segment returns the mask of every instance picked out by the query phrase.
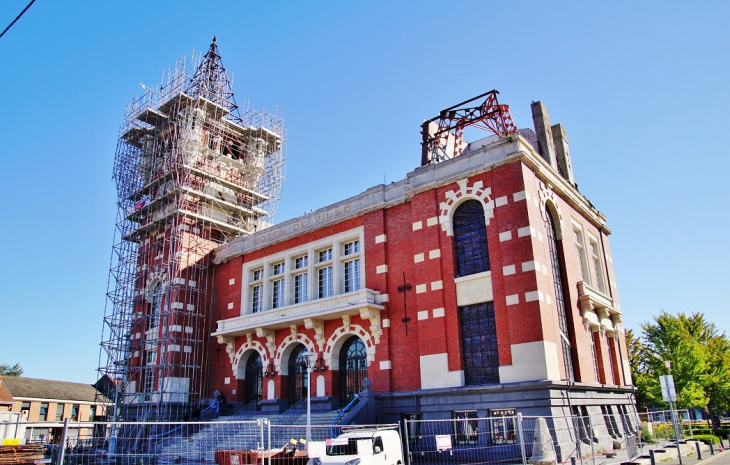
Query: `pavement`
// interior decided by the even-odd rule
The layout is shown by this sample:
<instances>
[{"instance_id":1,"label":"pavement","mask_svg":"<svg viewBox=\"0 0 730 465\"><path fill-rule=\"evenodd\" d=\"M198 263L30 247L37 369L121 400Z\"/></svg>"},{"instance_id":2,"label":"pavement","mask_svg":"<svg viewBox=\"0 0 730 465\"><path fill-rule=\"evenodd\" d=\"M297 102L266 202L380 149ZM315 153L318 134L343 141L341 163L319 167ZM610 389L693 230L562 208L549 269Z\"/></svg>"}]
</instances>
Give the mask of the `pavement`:
<instances>
[{"instance_id":1,"label":"pavement","mask_svg":"<svg viewBox=\"0 0 730 465\"><path fill-rule=\"evenodd\" d=\"M711 463L715 465L730 465L730 450L721 451L719 443L714 445L714 455L708 444L699 442L701 459L698 455L697 450L696 441L689 440L685 443L681 444L681 465L705 465ZM672 444L666 444L662 447L658 446L654 446L650 448L645 447L639 451L642 455L629 463L639 465L652 465L650 455L650 449L654 449L655 465L680 465L676 446ZM627 459L619 457L602 462L614 465L625 463ZM728 445L723 440L723 445Z\"/></svg>"}]
</instances>

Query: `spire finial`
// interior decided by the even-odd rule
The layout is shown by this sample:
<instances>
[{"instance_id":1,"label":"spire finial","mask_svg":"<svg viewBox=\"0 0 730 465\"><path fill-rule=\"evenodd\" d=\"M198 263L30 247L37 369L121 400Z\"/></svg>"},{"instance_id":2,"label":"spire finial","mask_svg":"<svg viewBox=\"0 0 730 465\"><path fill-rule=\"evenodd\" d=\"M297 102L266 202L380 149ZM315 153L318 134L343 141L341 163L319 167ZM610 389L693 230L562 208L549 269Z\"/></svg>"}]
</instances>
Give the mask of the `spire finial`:
<instances>
[{"instance_id":1,"label":"spire finial","mask_svg":"<svg viewBox=\"0 0 730 465\"><path fill-rule=\"evenodd\" d=\"M216 36L214 33L214 36L212 40L214 44L216 43L217 39L216 40Z\"/></svg>"}]
</instances>

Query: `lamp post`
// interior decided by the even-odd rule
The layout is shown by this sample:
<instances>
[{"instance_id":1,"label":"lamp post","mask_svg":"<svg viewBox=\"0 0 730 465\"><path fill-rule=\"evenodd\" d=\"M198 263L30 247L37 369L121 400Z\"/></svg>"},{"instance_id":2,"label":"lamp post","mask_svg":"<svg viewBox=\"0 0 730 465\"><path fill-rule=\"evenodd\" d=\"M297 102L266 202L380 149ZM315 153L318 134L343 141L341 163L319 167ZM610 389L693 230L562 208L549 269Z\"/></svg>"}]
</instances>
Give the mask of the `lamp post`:
<instances>
[{"instance_id":1,"label":"lamp post","mask_svg":"<svg viewBox=\"0 0 730 465\"><path fill-rule=\"evenodd\" d=\"M308 351L302 353L306 361L307 369L307 412L306 435L306 447L308 451L309 444L311 440L311 378L312 368L317 362L317 353Z\"/></svg>"}]
</instances>

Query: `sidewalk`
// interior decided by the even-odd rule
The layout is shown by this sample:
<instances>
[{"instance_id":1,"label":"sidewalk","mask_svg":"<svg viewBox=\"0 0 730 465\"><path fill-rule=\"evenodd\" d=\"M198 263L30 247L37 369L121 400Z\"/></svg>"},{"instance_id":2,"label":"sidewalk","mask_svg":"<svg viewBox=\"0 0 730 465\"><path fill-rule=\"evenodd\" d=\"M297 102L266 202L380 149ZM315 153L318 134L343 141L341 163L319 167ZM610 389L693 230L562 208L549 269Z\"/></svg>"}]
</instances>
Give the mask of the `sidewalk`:
<instances>
[{"instance_id":1,"label":"sidewalk","mask_svg":"<svg viewBox=\"0 0 730 465\"><path fill-rule=\"evenodd\" d=\"M699 442L700 446L702 459L698 459L696 441L692 440L681 443L682 465L694 465L710 463L714 462L717 465L730 465L730 451L719 452L719 444L714 446L715 454L711 456L711 451L709 445ZM677 456L677 449L672 443L668 443L663 446L655 446L641 450L642 455L630 463L640 465L651 465L650 453L650 449L655 449L655 465L679 465L680 462ZM628 458L619 456L606 462L611 465L617 465L626 462Z\"/></svg>"},{"instance_id":2,"label":"sidewalk","mask_svg":"<svg viewBox=\"0 0 730 465\"><path fill-rule=\"evenodd\" d=\"M714 465L730 465L730 449L723 452L716 452L715 455L710 455L710 451L703 451L701 460L697 458L696 454L691 456L683 456L682 461L683 465L705 465L711 463ZM665 461L657 459L657 465L679 465L679 461L676 457L672 459L665 459Z\"/></svg>"}]
</instances>

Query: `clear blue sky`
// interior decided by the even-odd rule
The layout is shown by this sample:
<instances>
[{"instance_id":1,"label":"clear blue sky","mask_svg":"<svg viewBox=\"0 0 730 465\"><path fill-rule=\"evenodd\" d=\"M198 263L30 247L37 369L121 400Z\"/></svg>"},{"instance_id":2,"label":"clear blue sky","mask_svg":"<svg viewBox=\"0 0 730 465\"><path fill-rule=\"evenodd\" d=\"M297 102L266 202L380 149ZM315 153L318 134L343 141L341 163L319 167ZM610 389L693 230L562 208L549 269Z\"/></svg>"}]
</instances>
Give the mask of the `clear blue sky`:
<instances>
[{"instance_id":1,"label":"clear blue sky","mask_svg":"<svg viewBox=\"0 0 730 465\"><path fill-rule=\"evenodd\" d=\"M113 159L125 105L146 86L159 84L162 70L193 48L205 51L215 33L224 64L233 75L237 99L259 109L283 108L288 132L287 177L276 221L281 221L358 193L373 185L398 180L420 163L419 124L443 108L496 87L502 103L508 103L518 127L531 127L530 101L541 100L548 106L552 122L566 127L580 191L608 216L619 293L626 327L634 329L660 311L703 312L724 331L730 329L727 293L730 262L728 199L730 104L730 2L445 2L441 1L297 2L176 2L39 0L0 41L0 196L0 363L22 363L26 376L94 383L115 217L115 190L111 180ZM0 4L0 28L7 26L29 0L3 0Z\"/></svg>"}]
</instances>

